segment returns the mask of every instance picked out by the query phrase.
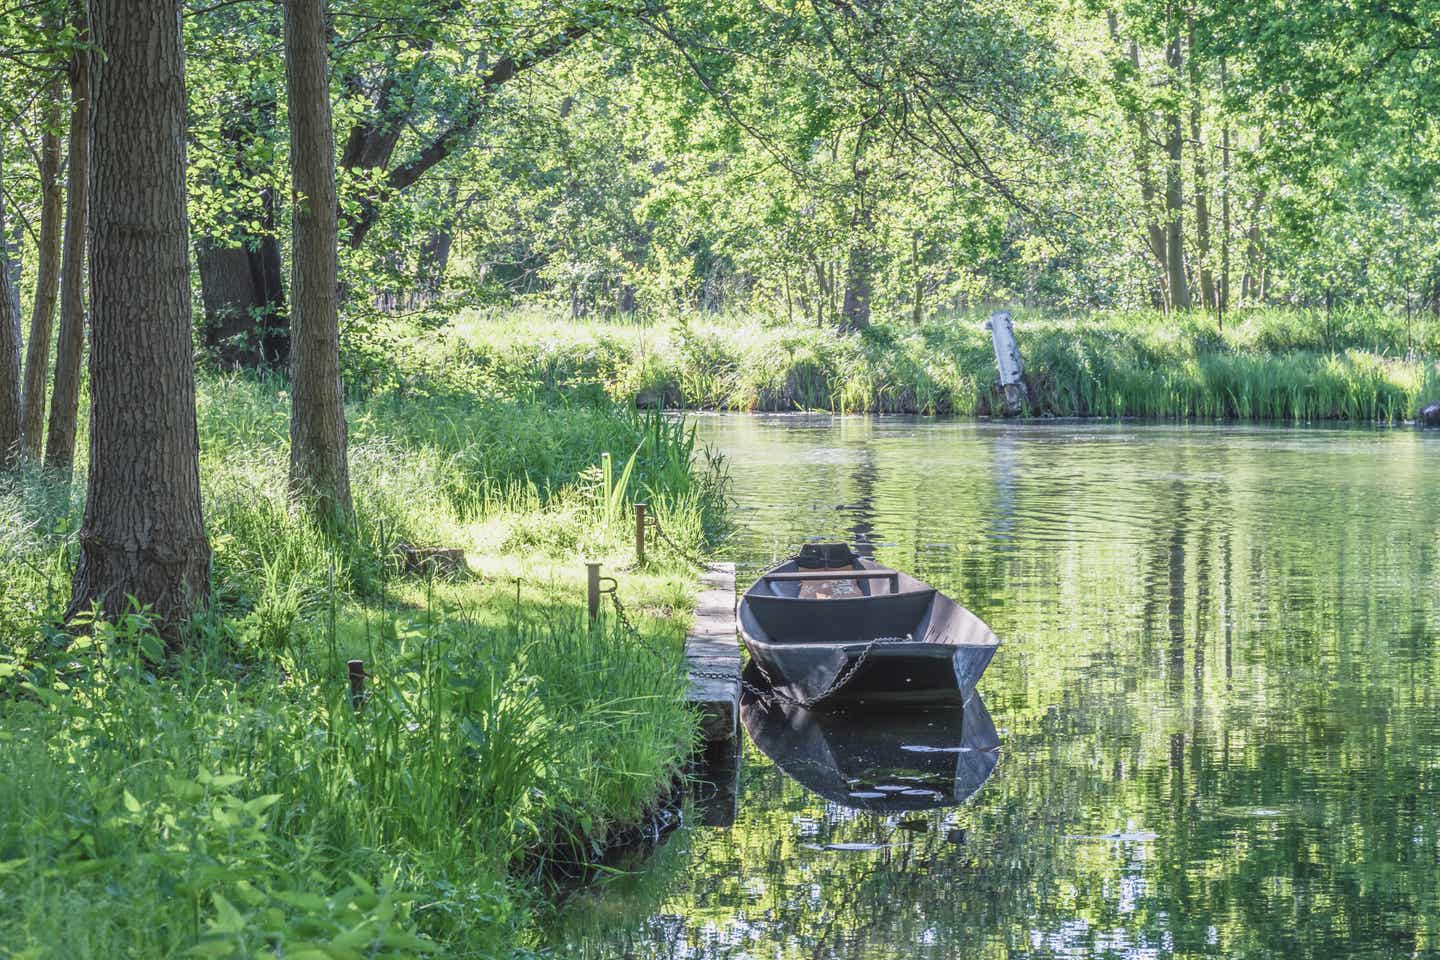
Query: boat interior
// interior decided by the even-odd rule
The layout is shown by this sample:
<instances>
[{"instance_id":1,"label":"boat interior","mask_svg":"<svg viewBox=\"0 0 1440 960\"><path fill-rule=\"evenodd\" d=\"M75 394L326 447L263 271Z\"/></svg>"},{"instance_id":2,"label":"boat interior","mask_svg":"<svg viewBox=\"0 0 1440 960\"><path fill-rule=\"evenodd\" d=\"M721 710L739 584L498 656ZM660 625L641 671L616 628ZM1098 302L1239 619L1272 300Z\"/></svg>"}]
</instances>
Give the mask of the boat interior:
<instances>
[{"instance_id":1,"label":"boat interior","mask_svg":"<svg viewBox=\"0 0 1440 960\"><path fill-rule=\"evenodd\" d=\"M859 556L844 544L807 544L796 558L769 571L747 592L741 619L749 617L764 635L775 642L843 642L909 635L921 641L930 628L938 591L919 580Z\"/></svg>"}]
</instances>

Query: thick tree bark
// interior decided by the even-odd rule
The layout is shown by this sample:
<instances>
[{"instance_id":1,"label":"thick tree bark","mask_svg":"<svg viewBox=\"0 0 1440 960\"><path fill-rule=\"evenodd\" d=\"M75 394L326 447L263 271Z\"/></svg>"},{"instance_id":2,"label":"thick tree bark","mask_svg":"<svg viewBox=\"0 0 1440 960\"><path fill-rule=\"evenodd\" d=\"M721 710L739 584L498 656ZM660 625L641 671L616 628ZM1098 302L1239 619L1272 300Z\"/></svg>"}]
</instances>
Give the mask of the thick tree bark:
<instances>
[{"instance_id":1,"label":"thick tree bark","mask_svg":"<svg viewBox=\"0 0 1440 960\"><path fill-rule=\"evenodd\" d=\"M283 281L282 255L275 232L275 202L272 190L261 189L251 213L260 226L261 234L235 244L202 236L195 244L205 318L202 328L203 343L223 366L252 369L284 367L290 356L290 333Z\"/></svg>"},{"instance_id":2,"label":"thick tree bark","mask_svg":"<svg viewBox=\"0 0 1440 960\"><path fill-rule=\"evenodd\" d=\"M239 97L220 131L221 146L233 158L234 182L218 176L213 186L235 202L227 228L217 234L198 237L195 248L205 315L201 330L204 345L222 366L254 369L283 367L289 357L289 323L286 311L280 247L276 231L275 194L267 187L256 190L250 183L265 174L252 158L254 141L264 138L275 122L276 104L274 92L267 86Z\"/></svg>"},{"instance_id":3,"label":"thick tree bark","mask_svg":"<svg viewBox=\"0 0 1440 960\"><path fill-rule=\"evenodd\" d=\"M1168 110L1165 121L1167 130L1166 151L1167 156L1165 201L1166 243L1166 264L1171 306L1175 309L1188 309L1191 304L1185 261L1183 221L1183 137L1180 111L1177 103ZM1184 64L1184 53L1180 36L1176 31L1167 47L1167 63L1171 72L1171 82L1178 86L1180 73Z\"/></svg>"},{"instance_id":4,"label":"thick tree bark","mask_svg":"<svg viewBox=\"0 0 1440 960\"><path fill-rule=\"evenodd\" d=\"M72 467L76 440L81 373L85 341L85 315L86 237L90 193L92 104L90 90L90 54L78 48L72 60L70 72L71 104L67 182L67 201L61 258L60 321L56 347L56 362L44 461L49 468L68 473ZM86 35L83 21L80 36Z\"/></svg>"},{"instance_id":5,"label":"thick tree bark","mask_svg":"<svg viewBox=\"0 0 1440 960\"><path fill-rule=\"evenodd\" d=\"M7 261L0 264L0 469L12 465L18 456L21 433L21 322L18 297L14 294L12 274ZM4 237L5 225L4 194L0 192L0 237ZM0 170L3 170L3 151L0 151ZM0 239L0 249L5 245Z\"/></svg>"},{"instance_id":6,"label":"thick tree bark","mask_svg":"<svg viewBox=\"0 0 1440 960\"><path fill-rule=\"evenodd\" d=\"M285 49L291 144L293 241L292 272L292 385L290 491L321 522L335 529L349 525L352 513L347 456L347 436L339 362L338 323L338 215L335 180L335 158L328 79L326 0L288 0L285 10Z\"/></svg>"},{"instance_id":7,"label":"thick tree bark","mask_svg":"<svg viewBox=\"0 0 1440 960\"><path fill-rule=\"evenodd\" d=\"M151 607L168 634L208 596L211 554L201 515L189 275L189 231L186 207L186 105L179 0L91 0L93 43L105 53L92 64L93 166L90 235L92 314L90 461L87 500L69 614L70 618L97 605L107 618L123 615L132 601Z\"/></svg>"},{"instance_id":8,"label":"thick tree bark","mask_svg":"<svg viewBox=\"0 0 1440 960\"><path fill-rule=\"evenodd\" d=\"M64 85L58 74L47 89L39 168L42 202L35 298L31 318L24 373L21 453L28 459L37 461L41 457L45 420L49 361L54 329L60 267L63 197L60 179L61 147L59 128L63 118Z\"/></svg>"}]
</instances>

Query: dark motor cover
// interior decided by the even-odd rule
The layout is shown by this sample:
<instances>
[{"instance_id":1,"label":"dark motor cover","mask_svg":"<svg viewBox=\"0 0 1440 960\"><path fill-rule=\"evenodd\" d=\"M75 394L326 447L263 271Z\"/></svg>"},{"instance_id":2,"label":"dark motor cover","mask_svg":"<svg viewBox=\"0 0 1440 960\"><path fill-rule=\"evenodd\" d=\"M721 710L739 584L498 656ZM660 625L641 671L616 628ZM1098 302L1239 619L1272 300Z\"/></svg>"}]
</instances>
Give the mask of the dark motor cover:
<instances>
[{"instance_id":1,"label":"dark motor cover","mask_svg":"<svg viewBox=\"0 0 1440 960\"><path fill-rule=\"evenodd\" d=\"M860 558L847 543L814 543L803 545L794 560L798 567L806 569L836 569L853 567Z\"/></svg>"}]
</instances>

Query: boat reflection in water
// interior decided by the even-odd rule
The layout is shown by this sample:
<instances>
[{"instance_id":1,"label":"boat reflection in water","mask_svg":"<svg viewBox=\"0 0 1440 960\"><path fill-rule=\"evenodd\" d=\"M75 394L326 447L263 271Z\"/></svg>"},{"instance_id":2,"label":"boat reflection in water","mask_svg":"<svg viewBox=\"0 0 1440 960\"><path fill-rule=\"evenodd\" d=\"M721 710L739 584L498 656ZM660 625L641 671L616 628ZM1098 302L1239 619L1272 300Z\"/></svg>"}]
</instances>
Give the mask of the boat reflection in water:
<instances>
[{"instance_id":1,"label":"boat reflection in water","mask_svg":"<svg viewBox=\"0 0 1440 960\"><path fill-rule=\"evenodd\" d=\"M965 706L915 710L889 715L870 713L822 713L747 692L741 699L741 718L753 742L789 776L823 798L850 808L883 813L911 811L959 805L979 789L991 775L998 759L999 737L991 717L978 693ZM763 687L763 680L751 665L744 678L754 687Z\"/></svg>"}]
</instances>

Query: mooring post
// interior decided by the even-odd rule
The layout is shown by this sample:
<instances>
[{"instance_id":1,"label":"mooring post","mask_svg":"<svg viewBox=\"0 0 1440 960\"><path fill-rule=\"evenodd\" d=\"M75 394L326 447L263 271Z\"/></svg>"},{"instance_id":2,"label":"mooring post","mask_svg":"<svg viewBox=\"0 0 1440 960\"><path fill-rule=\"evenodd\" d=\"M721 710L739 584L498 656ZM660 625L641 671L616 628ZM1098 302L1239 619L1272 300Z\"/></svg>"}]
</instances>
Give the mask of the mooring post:
<instances>
[{"instance_id":1,"label":"mooring post","mask_svg":"<svg viewBox=\"0 0 1440 960\"><path fill-rule=\"evenodd\" d=\"M1017 416L1029 402L1028 390L1023 379L1024 365L1014 334L1010 311L997 311L988 318L984 325L991 333L998 374L998 380L1003 398L1002 412L1007 416Z\"/></svg>"},{"instance_id":2,"label":"mooring post","mask_svg":"<svg viewBox=\"0 0 1440 960\"><path fill-rule=\"evenodd\" d=\"M646 539L647 505L643 503L635 503L635 548L637 565L644 565L646 561Z\"/></svg>"},{"instance_id":3,"label":"mooring post","mask_svg":"<svg viewBox=\"0 0 1440 960\"><path fill-rule=\"evenodd\" d=\"M352 709L358 712L363 708L365 697L365 681L366 675L363 660L354 659L347 662Z\"/></svg>"},{"instance_id":4,"label":"mooring post","mask_svg":"<svg viewBox=\"0 0 1440 960\"><path fill-rule=\"evenodd\" d=\"M598 617L600 602L600 563L587 563L587 607L590 622L594 622Z\"/></svg>"}]
</instances>

